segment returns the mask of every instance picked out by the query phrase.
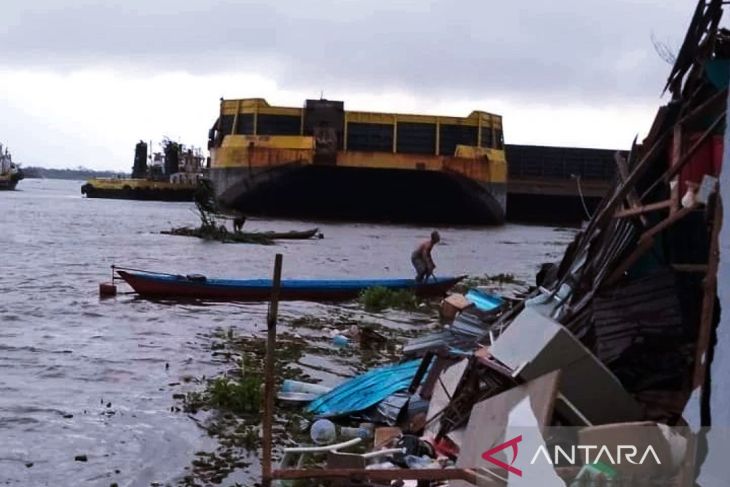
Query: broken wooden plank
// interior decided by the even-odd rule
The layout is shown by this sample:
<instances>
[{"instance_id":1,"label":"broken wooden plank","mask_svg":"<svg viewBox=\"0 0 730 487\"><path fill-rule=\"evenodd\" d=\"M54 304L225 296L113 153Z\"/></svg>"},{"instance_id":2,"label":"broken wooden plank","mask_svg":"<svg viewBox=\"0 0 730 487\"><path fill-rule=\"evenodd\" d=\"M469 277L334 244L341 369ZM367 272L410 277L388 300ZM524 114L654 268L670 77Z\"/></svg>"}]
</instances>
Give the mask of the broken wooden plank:
<instances>
[{"instance_id":1,"label":"broken wooden plank","mask_svg":"<svg viewBox=\"0 0 730 487\"><path fill-rule=\"evenodd\" d=\"M627 161L621 156L620 152L616 152L614 157L617 167L617 174L623 183L628 178L629 172ZM627 201L630 207L629 210L634 210L642 205L635 188L632 188L627 195ZM631 151L629 154L629 160L634 157L637 148L636 145L636 136L633 142ZM648 223L645 217L639 213L638 214L643 225L646 226Z\"/></svg>"},{"instance_id":2,"label":"broken wooden plank","mask_svg":"<svg viewBox=\"0 0 730 487\"><path fill-rule=\"evenodd\" d=\"M654 236L668 228L678 221L697 209L697 205L694 205L682 208L642 234L639 239L639 244L644 240L653 239Z\"/></svg>"},{"instance_id":3,"label":"broken wooden plank","mask_svg":"<svg viewBox=\"0 0 730 487\"><path fill-rule=\"evenodd\" d=\"M671 200L665 200L660 202L659 202L617 211L614 215L614 217L619 218L623 218L636 216L655 211L667 208L669 208L671 204Z\"/></svg>"},{"instance_id":4,"label":"broken wooden plank","mask_svg":"<svg viewBox=\"0 0 730 487\"><path fill-rule=\"evenodd\" d=\"M641 256L654 246L654 236L669 227L695 210L696 206L690 207L682 208L642 234L633 252L620 264L616 268L606 281L606 285L611 285L620 279Z\"/></svg>"}]
</instances>

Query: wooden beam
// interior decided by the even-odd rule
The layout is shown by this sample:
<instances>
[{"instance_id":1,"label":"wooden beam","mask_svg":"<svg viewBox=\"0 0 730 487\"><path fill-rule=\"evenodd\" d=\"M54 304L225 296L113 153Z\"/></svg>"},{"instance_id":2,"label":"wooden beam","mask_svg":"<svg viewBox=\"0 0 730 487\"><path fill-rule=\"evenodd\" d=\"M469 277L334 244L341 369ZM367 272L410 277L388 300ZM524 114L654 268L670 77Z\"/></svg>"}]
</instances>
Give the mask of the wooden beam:
<instances>
[{"instance_id":1,"label":"wooden beam","mask_svg":"<svg viewBox=\"0 0 730 487\"><path fill-rule=\"evenodd\" d=\"M619 264L611 274L606 281L607 286L613 284L620 279L631 266L653 246L654 242L654 237L659 233L675 223L696 209L696 205L691 207L682 208L642 234L638 241L637 245L631 254Z\"/></svg>"},{"instance_id":2,"label":"wooden beam","mask_svg":"<svg viewBox=\"0 0 730 487\"><path fill-rule=\"evenodd\" d=\"M617 211L613 216L617 218L622 218L631 217L667 208L669 208L671 204L671 200L667 200L663 201L649 204L643 206L633 207L629 209L621 210Z\"/></svg>"},{"instance_id":3,"label":"wooden beam","mask_svg":"<svg viewBox=\"0 0 730 487\"><path fill-rule=\"evenodd\" d=\"M723 211L721 198L718 196L712 222L712 228L708 267L704 282L704 291L696 351L693 378L693 390L704 385L707 365L706 354L710 341L717 285L717 270L719 262L719 233L721 228Z\"/></svg>"},{"instance_id":4,"label":"wooden beam","mask_svg":"<svg viewBox=\"0 0 730 487\"><path fill-rule=\"evenodd\" d=\"M299 469L273 470L272 479L287 479L291 480L298 479L336 478L357 479L376 481L407 480L429 480L433 481L444 480L462 480L473 484L477 483L477 474L474 470L451 468L447 469L374 469L370 470L362 469ZM480 478L480 485L500 485L495 481L483 484L484 478Z\"/></svg>"},{"instance_id":5,"label":"wooden beam","mask_svg":"<svg viewBox=\"0 0 730 487\"><path fill-rule=\"evenodd\" d=\"M628 178L629 172L627 161L622 156L619 152L615 152L614 157L617 167L617 173L622 182ZM632 188L627 195L627 201L629 204L630 210L634 210L642 205L635 188ZM628 158L632 158L635 156L636 146L636 137L632 144L632 148ZM648 222L641 212L638 212L637 215L641 215L640 218L643 225L647 227Z\"/></svg>"},{"instance_id":6,"label":"wooden beam","mask_svg":"<svg viewBox=\"0 0 730 487\"><path fill-rule=\"evenodd\" d=\"M592 218L587 227L583 232L583 237L576 251L581 252L594 236L594 232L596 228L601 226L612 216L617 205L621 203L647 169L649 164L658 154L663 148L668 137L669 131L665 131L664 133L660 134L654 143L634 167L621 186L617 188L598 213Z\"/></svg>"},{"instance_id":7,"label":"wooden beam","mask_svg":"<svg viewBox=\"0 0 730 487\"><path fill-rule=\"evenodd\" d=\"M639 242L646 240L651 239L659 233L665 230L678 221L697 209L697 204L693 205L693 206L682 208L659 223L641 235Z\"/></svg>"}]
</instances>

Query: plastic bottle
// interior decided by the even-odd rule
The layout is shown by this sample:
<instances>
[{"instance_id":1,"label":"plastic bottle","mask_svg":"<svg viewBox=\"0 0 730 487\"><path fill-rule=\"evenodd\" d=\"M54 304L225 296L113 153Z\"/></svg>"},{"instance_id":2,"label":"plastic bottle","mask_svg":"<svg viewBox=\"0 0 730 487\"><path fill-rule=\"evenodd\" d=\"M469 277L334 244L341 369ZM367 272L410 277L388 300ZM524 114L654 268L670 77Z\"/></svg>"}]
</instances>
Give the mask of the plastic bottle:
<instances>
[{"instance_id":1,"label":"plastic bottle","mask_svg":"<svg viewBox=\"0 0 730 487\"><path fill-rule=\"evenodd\" d=\"M336 438L336 429L334 423L326 419L319 419L312 424L310 431L310 436L315 444L320 445L333 444Z\"/></svg>"},{"instance_id":2,"label":"plastic bottle","mask_svg":"<svg viewBox=\"0 0 730 487\"><path fill-rule=\"evenodd\" d=\"M337 334L333 338L333 344L339 347L347 347L349 343L349 339L346 336Z\"/></svg>"}]
</instances>

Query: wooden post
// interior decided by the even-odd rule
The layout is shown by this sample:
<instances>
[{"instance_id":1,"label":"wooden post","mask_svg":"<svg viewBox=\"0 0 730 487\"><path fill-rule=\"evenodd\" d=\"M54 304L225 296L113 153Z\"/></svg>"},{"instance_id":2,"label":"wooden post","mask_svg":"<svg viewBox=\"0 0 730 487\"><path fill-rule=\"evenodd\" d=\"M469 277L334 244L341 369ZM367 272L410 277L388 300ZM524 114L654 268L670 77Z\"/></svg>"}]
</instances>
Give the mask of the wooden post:
<instances>
[{"instance_id":1,"label":"wooden post","mask_svg":"<svg viewBox=\"0 0 730 487\"><path fill-rule=\"evenodd\" d=\"M623 157L620 152L616 152L614 157L617 167L618 174L622 182L628 178L629 172L627 161ZM641 206L641 202L635 189L632 189L627 195L627 200L631 210L635 210ZM629 157L631 158L635 157L636 145L636 139L634 139ZM644 227L648 226L648 221L642 212L639 215L641 222Z\"/></svg>"},{"instance_id":2,"label":"wooden post","mask_svg":"<svg viewBox=\"0 0 730 487\"><path fill-rule=\"evenodd\" d=\"M281 284L282 254L276 254L275 259L273 279L272 294L267 317L267 344L265 362L264 404L262 424L263 429L262 448L262 486L267 487L271 485L272 475L272 433L274 393L274 372L276 337L276 328L278 312L278 304Z\"/></svg>"},{"instance_id":3,"label":"wooden post","mask_svg":"<svg viewBox=\"0 0 730 487\"><path fill-rule=\"evenodd\" d=\"M710 341L717 286L717 273L719 261L719 234L722 222L722 198L718 195L716 201L712 224L708 266L704 281L704 292L701 312L700 325L696 349L693 379L693 390L704 385L707 363L706 355Z\"/></svg>"}]
</instances>

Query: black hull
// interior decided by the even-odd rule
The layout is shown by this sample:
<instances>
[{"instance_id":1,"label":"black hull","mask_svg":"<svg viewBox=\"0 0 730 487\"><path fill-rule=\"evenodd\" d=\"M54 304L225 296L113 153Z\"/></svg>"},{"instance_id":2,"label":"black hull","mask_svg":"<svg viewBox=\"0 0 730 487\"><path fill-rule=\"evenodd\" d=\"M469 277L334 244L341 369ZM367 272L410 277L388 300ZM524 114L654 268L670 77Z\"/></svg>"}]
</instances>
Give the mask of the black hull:
<instances>
[{"instance_id":1,"label":"black hull","mask_svg":"<svg viewBox=\"0 0 730 487\"><path fill-rule=\"evenodd\" d=\"M18 181L14 180L12 180L5 182L6 181L0 182L0 190L13 190L16 188Z\"/></svg>"},{"instance_id":2,"label":"black hull","mask_svg":"<svg viewBox=\"0 0 730 487\"><path fill-rule=\"evenodd\" d=\"M210 170L220 203L248 215L253 215L311 219L327 219L349 221L379 221L422 224L433 223L498 225L504 223L506 188L504 184L484 185L455 173L424 171L323 166L303 166L291 165L273 169L249 171L243 168Z\"/></svg>"},{"instance_id":3,"label":"black hull","mask_svg":"<svg viewBox=\"0 0 730 487\"><path fill-rule=\"evenodd\" d=\"M81 191L88 198L124 199L129 200L163 201L178 202L189 202L193 201L194 189L181 189L171 190L149 189L138 188L130 189L101 189L88 185L82 186Z\"/></svg>"},{"instance_id":4,"label":"black hull","mask_svg":"<svg viewBox=\"0 0 730 487\"><path fill-rule=\"evenodd\" d=\"M578 225L583 221L588 221L602 200L597 197L587 197L582 200L579 196L557 195L509 194L508 199L508 208L507 219L512 222L539 224L570 225Z\"/></svg>"},{"instance_id":5,"label":"black hull","mask_svg":"<svg viewBox=\"0 0 730 487\"><path fill-rule=\"evenodd\" d=\"M14 175L8 180L3 179L0 183L0 190L14 190L20 180L24 179L22 173Z\"/></svg>"}]
</instances>

